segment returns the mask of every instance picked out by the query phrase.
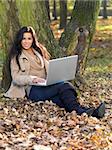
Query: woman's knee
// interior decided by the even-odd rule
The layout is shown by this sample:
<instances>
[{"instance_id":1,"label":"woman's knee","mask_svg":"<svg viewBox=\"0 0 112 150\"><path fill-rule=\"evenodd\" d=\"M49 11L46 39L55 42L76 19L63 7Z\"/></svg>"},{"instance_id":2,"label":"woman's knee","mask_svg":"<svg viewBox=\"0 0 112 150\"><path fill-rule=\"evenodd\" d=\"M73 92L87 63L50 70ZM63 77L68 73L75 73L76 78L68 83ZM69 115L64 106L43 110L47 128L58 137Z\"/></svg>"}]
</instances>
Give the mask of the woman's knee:
<instances>
[{"instance_id":1,"label":"woman's knee","mask_svg":"<svg viewBox=\"0 0 112 150\"><path fill-rule=\"evenodd\" d=\"M77 94L75 89L73 85L69 82L66 82L63 84L62 85L60 88L59 93L65 93L66 92L67 94L67 91L71 91L75 96L76 98L77 96Z\"/></svg>"}]
</instances>

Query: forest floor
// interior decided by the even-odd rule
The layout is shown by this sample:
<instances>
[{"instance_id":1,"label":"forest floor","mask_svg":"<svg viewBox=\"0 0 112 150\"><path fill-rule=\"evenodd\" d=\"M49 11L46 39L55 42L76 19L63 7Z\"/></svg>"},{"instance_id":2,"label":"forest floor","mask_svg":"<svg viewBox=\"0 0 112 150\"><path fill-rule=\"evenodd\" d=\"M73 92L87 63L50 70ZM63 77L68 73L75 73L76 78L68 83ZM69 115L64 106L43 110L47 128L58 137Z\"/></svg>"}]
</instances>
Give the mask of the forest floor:
<instances>
[{"instance_id":1,"label":"forest floor","mask_svg":"<svg viewBox=\"0 0 112 150\"><path fill-rule=\"evenodd\" d=\"M105 115L102 119L98 119L94 117L89 117L85 114L78 116L75 111L71 113L66 113L64 109L60 108L54 104L50 101L35 103L28 101L24 99L13 100L9 100L2 97L2 93L1 91L0 106L0 150L62 150L112 150L112 35L112 19L104 20L100 19L97 23L96 33L93 41L91 46L89 58L86 70L84 77L88 85L82 92L78 97L81 104L87 106L92 106L97 107L101 101L106 103L106 111ZM52 26L54 27L55 36L60 36L61 32L56 29L58 25L57 22L53 22Z\"/></svg>"}]
</instances>

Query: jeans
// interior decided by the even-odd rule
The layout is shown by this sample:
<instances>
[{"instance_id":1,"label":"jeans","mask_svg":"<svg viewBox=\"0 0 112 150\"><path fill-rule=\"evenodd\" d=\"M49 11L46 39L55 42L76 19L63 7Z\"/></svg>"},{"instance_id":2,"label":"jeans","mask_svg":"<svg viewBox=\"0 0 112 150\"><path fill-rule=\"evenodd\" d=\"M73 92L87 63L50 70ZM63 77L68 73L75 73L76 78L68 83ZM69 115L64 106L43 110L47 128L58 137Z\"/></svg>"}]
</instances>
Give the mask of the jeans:
<instances>
[{"instance_id":1,"label":"jeans","mask_svg":"<svg viewBox=\"0 0 112 150\"><path fill-rule=\"evenodd\" d=\"M70 112L74 110L76 110L76 112L79 108L79 103L77 101L77 94L72 84L68 82L64 82L60 83L48 86L34 86L34 84L31 88L28 98L33 101L37 102L39 101L52 100L52 102L57 104L60 107L65 108L66 111Z\"/></svg>"}]
</instances>

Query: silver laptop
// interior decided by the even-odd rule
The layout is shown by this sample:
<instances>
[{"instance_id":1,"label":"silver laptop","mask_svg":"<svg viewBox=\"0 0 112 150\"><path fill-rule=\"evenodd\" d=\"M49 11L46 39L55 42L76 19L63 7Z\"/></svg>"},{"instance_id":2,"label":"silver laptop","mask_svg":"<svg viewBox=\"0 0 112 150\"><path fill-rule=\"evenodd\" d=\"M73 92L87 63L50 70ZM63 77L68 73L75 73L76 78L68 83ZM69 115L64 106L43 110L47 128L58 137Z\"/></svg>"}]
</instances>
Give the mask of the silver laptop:
<instances>
[{"instance_id":1,"label":"silver laptop","mask_svg":"<svg viewBox=\"0 0 112 150\"><path fill-rule=\"evenodd\" d=\"M74 79L75 77L76 69L77 65L78 55L72 55L74 56L69 56L61 58L60 58L49 60L48 68L47 73L47 77L45 81L46 82L39 83L36 85L46 86L58 83L65 81Z\"/></svg>"}]
</instances>

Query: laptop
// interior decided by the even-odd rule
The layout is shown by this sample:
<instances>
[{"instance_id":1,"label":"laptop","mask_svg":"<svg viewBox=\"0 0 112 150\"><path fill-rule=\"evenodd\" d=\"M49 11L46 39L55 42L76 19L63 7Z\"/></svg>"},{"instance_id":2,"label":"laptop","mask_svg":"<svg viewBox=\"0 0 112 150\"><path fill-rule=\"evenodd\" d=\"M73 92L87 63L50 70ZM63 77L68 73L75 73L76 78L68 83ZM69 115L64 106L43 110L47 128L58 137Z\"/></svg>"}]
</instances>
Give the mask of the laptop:
<instances>
[{"instance_id":1,"label":"laptop","mask_svg":"<svg viewBox=\"0 0 112 150\"><path fill-rule=\"evenodd\" d=\"M47 72L47 76L45 82L38 83L35 85L42 86L46 86L58 83L65 81L71 80L75 78L76 69L77 65L78 55L72 55L74 56L69 56L55 59L49 60L48 64L46 65L48 65Z\"/></svg>"}]
</instances>

